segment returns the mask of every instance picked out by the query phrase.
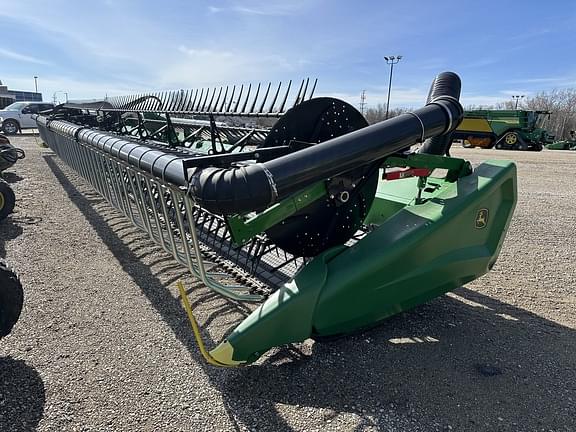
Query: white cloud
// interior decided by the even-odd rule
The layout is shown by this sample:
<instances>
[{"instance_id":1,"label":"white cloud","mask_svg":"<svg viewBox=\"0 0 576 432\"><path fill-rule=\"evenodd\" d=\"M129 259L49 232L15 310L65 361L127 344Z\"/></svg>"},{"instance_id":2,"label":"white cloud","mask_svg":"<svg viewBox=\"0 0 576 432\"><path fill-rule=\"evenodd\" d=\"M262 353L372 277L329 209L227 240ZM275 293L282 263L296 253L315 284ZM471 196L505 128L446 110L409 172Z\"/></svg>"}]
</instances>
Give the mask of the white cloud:
<instances>
[{"instance_id":1,"label":"white cloud","mask_svg":"<svg viewBox=\"0 0 576 432\"><path fill-rule=\"evenodd\" d=\"M235 1L231 2L225 7L208 6L208 10L213 13L218 13L228 11L247 15L268 16L281 16L294 15L313 5L315 2L308 0L294 0L290 1L282 0L247 0L243 1Z\"/></svg>"},{"instance_id":2,"label":"white cloud","mask_svg":"<svg viewBox=\"0 0 576 432\"><path fill-rule=\"evenodd\" d=\"M22 62L40 64L46 65L50 64L49 62L30 56L15 52L4 48L0 48L0 57L2 57Z\"/></svg>"},{"instance_id":3,"label":"white cloud","mask_svg":"<svg viewBox=\"0 0 576 432\"><path fill-rule=\"evenodd\" d=\"M233 84L250 81L273 81L279 77L297 74L309 63L306 59L299 59L292 63L286 58L279 55L264 55L251 52L222 50L199 49L180 45L177 51L186 55L173 57L165 63L166 67L161 68L157 74L157 83L160 87L167 88L198 87L208 85ZM299 78L297 75L291 78Z\"/></svg>"},{"instance_id":4,"label":"white cloud","mask_svg":"<svg viewBox=\"0 0 576 432\"><path fill-rule=\"evenodd\" d=\"M43 101L52 101L55 92L60 101L64 99L64 92L68 93L69 100L78 99L104 98L105 96L124 95L140 91L142 92L151 90L137 85L129 84L120 84L117 82L109 82L84 80L80 81L66 76L40 76L38 80L38 89L43 95ZM11 89L29 91L33 91L34 87L34 82L32 78L25 78L14 76L7 76L2 78L3 83Z\"/></svg>"}]
</instances>

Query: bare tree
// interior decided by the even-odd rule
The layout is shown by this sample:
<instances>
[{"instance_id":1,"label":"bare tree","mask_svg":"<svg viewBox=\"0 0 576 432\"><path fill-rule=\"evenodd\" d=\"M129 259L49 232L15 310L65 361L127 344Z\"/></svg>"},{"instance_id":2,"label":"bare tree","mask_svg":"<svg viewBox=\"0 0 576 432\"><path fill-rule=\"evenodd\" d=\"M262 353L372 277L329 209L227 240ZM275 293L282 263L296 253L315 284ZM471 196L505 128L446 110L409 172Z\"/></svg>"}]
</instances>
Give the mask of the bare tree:
<instances>
[{"instance_id":1,"label":"bare tree","mask_svg":"<svg viewBox=\"0 0 576 432\"><path fill-rule=\"evenodd\" d=\"M565 89L555 89L549 92L540 92L535 96L527 99L522 107L529 110L540 110L552 112L550 119L545 126L549 132L555 135L558 139L567 138L572 130L576 130L576 89L571 88Z\"/></svg>"},{"instance_id":2,"label":"bare tree","mask_svg":"<svg viewBox=\"0 0 576 432\"><path fill-rule=\"evenodd\" d=\"M386 108L386 104L379 104L375 106L368 108L366 111L365 117L369 124L373 124L385 120ZM390 109L388 117L391 118L399 115L408 111L409 111L409 108L396 108Z\"/></svg>"}]
</instances>

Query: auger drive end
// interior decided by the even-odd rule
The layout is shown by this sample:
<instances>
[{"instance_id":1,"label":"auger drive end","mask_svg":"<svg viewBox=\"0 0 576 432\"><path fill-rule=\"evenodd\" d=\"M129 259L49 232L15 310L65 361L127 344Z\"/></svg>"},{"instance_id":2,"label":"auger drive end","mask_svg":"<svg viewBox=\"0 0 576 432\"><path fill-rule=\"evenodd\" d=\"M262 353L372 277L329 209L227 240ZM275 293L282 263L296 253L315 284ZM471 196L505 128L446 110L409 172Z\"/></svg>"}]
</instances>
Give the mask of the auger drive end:
<instances>
[{"instance_id":1,"label":"auger drive end","mask_svg":"<svg viewBox=\"0 0 576 432\"><path fill-rule=\"evenodd\" d=\"M93 184L102 195L214 291L235 299L264 302L208 354L201 343L202 354L214 365L235 366L252 362L272 347L313 338L341 335L376 324L388 317L418 305L477 278L491 269L497 258L516 203L516 169L512 162L488 161L473 169L467 161L448 156L452 134L464 115L459 101L461 79L450 71L435 77L425 107L371 126L354 107L334 98L311 98L316 85L304 80L294 97L289 86L239 86L208 90L130 96L99 102L75 102L60 107L50 116L36 117L42 138L59 156ZM199 333L190 307L186 307L198 338ZM415 153L410 146L422 144Z\"/></svg>"}]
</instances>

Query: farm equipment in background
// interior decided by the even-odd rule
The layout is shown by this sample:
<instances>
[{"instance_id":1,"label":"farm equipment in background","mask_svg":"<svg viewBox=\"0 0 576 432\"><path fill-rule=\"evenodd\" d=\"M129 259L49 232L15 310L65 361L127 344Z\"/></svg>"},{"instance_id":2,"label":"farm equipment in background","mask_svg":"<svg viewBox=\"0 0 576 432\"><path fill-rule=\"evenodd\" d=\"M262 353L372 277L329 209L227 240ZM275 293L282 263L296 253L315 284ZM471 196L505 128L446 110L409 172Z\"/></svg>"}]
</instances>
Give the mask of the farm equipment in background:
<instances>
[{"instance_id":1,"label":"farm equipment in background","mask_svg":"<svg viewBox=\"0 0 576 432\"><path fill-rule=\"evenodd\" d=\"M23 304L24 293L19 279L16 273L8 264L4 259L0 258L0 338L9 334L20 316ZM24 158L24 154L23 150L13 147L7 137L0 134L0 223L13 211L15 203L15 195L8 183L1 178L3 171L13 165L20 159Z\"/></svg>"},{"instance_id":2,"label":"farm equipment in background","mask_svg":"<svg viewBox=\"0 0 576 432\"><path fill-rule=\"evenodd\" d=\"M25 158L24 150L14 147L6 136L0 134L0 221L6 218L13 210L15 203L15 194L7 182L1 178L3 171L11 167L19 160Z\"/></svg>"},{"instance_id":3,"label":"farm equipment in background","mask_svg":"<svg viewBox=\"0 0 576 432\"><path fill-rule=\"evenodd\" d=\"M553 143L546 145L546 148L552 150L576 150L576 131L572 130L571 132L570 130L570 138L566 140L557 141Z\"/></svg>"},{"instance_id":4,"label":"farm equipment in background","mask_svg":"<svg viewBox=\"0 0 576 432\"><path fill-rule=\"evenodd\" d=\"M464 115L459 100L461 83L458 75L448 72L435 77L425 107L370 126L359 112L346 102L328 97L312 98L315 86L303 81L294 98L290 87L238 87L118 97L102 101L66 103L50 114L35 117L42 140L66 163L87 180L103 196L209 288L234 300L264 302L211 351L202 353L213 365L234 366L253 362L273 346L345 334L370 326L388 317L418 305L477 278L490 270L496 261L516 203L516 167L511 161L488 161L473 169L468 161L447 156L453 133ZM230 125L262 118L276 120L269 129ZM195 326L186 294L182 299ZM418 151L411 151L412 144L423 143Z\"/></svg>"},{"instance_id":5,"label":"farm equipment in background","mask_svg":"<svg viewBox=\"0 0 576 432\"><path fill-rule=\"evenodd\" d=\"M8 335L18 320L22 310L24 298L24 293L18 275L4 259L0 258L0 338Z\"/></svg>"},{"instance_id":6,"label":"farm equipment in background","mask_svg":"<svg viewBox=\"0 0 576 432\"><path fill-rule=\"evenodd\" d=\"M453 135L454 140L464 140L464 147L498 148L496 149L541 151L545 145L553 142L554 136L549 134L543 127L545 122L550 116L550 111L500 110L474 110L476 111L465 111L463 120Z\"/></svg>"}]
</instances>

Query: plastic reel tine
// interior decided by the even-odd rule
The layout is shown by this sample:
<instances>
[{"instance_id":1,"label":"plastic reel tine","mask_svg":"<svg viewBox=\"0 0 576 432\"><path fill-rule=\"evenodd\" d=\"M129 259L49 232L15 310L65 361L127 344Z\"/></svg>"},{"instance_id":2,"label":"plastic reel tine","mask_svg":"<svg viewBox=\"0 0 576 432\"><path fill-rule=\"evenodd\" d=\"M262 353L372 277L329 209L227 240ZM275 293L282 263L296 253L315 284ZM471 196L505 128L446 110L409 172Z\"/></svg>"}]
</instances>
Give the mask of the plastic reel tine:
<instances>
[{"instance_id":1,"label":"plastic reel tine","mask_svg":"<svg viewBox=\"0 0 576 432\"><path fill-rule=\"evenodd\" d=\"M157 92L149 99L150 103L148 109L149 111L161 109L162 105L162 94L161 92Z\"/></svg>"},{"instance_id":2,"label":"plastic reel tine","mask_svg":"<svg viewBox=\"0 0 576 432\"><path fill-rule=\"evenodd\" d=\"M156 92L154 96L156 97L153 99L149 99L150 102L147 108L149 111L153 110L155 105L157 106L162 103L161 100L161 92Z\"/></svg>"},{"instance_id":3,"label":"plastic reel tine","mask_svg":"<svg viewBox=\"0 0 576 432\"><path fill-rule=\"evenodd\" d=\"M194 107L194 111L200 111L201 106L203 98L204 98L204 93L205 89L203 87L200 92L200 93L196 106Z\"/></svg>"},{"instance_id":4,"label":"plastic reel tine","mask_svg":"<svg viewBox=\"0 0 576 432\"><path fill-rule=\"evenodd\" d=\"M166 97L166 102L165 111L172 111L172 108L174 100L174 92L167 92Z\"/></svg>"},{"instance_id":5,"label":"plastic reel tine","mask_svg":"<svg viewBox=\"0 0 576 432\"><path fill-rule=\"evenodd\" d=\"M236 85L234 85L232 91L230 98L230 100L228 105L226 109L226 112L230 112L231 107L234 100L234 96L236 88Z\"/></svg>"},{"instance_id":6,"label":"plastic reel tine","mask_svg":"<svg viewBox=\"0 0 576 432\"><path fill-rule=\"evenodd\" d=\"M162 92L158 92L156 95L156 101L155 105L153 101L152 100L148 110L153 110L161 108L163 104L163 99L162 101L163 94Z\"/></svg>"},{"instance_id":7,"label":"plastic reel tine","mask_svg":"<svg viewBox=\"0 0 576 432\"><path fill-rule=\"evenodd\" d=\"M197 98L198 98L198 89L194 89L194 94L192 102L190 103L189 104L187 108L188 111L194 111Z\"/></svg>"},{"instance_id":8,"label":"plastic reel tine","mask_svg":"<svg viewBox=\"0 0 576 432\"><path fill-rule=\"evenodd\" d=\"M244 87L244 86L242 83L240 90L235 106L233 112L238 112L238 108L241 100Z\"/></svg>"},{"instance_id":9,"label":"plastic reel tine","mask_svg":"<svg viewBox=\"0 0 576 432\"><path fill-rule=\"evenodd\" d=\"M168 104L168 92L163 92L162 94L161 101L161 105L159 108L159 110L163 112L166 111Z\"/></svg>"},{"instance_id":10,"label":"plastic reel tine","mask_svg":"<svg viewBox=\"0 0 576 432\"><path fill-rule=\"evenodd\" d=\"M309 96L309 100L313 98L315 90L317 85L318 80L317 77L314 81L314 83Z\"/></svg>"},{"instance_id":11,"label":"plastic reel tine","mask_svg":"<svg viewBox=\"0 0 576 432\"><path fill-rule=\"evenodd\" d=\"M173 112L178 111L178 107L180 104L184 96L184 91L182 90L176 90L178 91L174 91L172 105L170 109Z\"/></svg>"},{"instance_id":12,"label":"plastic reel tine","mask_svg":"<svg viewBox=\"0 0 576 432\"><path fill-rule=\"evenodd\" d=\"M181 98L178 105L177 110L180 111L180 112L185 110L186 103L189 96L189 90L185 90L187 91L181 93Z\"/></svg>"},{"instance_id":13,"label":"plastic reel tine","mask_svg":"<svg viewBox=\"0 0 576 432\"><path fill-rule=\"evenodd\" d=\"M138 111L146 111L150 109L154 103L155 99L153 94L141 94L142 101L138 104Z\"/></svg>"},{"instance_id":14,"label":"plastic reel tine","mask_svg":"<svg viewBox=\"0 0 576 432\"><path fill-rule=\"evenodd\" d=\"M144 107L149 98L146 94L137 94L139 95L134 95L134 96L131 102L131 108L137 111L141 111Z\"/></svg>"},{"instance_id":15,"label":"plastic reel tine","mask_svg":"<svg viewBox=\"0 0 576 432\"><path fill-rule=\"evenodd\" d=\"M298 103L302 103L305 99L309 83L309 78L307 78L306 81L306 83L300 99Z\"/></svg>"},{"instance_id":16,"label":"plastic reel tine","mask_svg":"<svg viewBox=\"0 0 576 432\"><path fill-rule=\"evenodd\" d=\"M284 112L284 109L290 92L292 81L293 80L289 80L287 87L286 92L284 96L283 100L278 110L279 114L280 113Z\"/></svg>"},{"instance_id":17,"label":"plastic reel tine","mask_svg":"<svg viewBox=\"0 0 576 432\"><path fill-rule=\"evenodd\" d=\"M252 86L252 84L249 84L249 85L245 101L243 106L240 111L241 113L245 113L246 106L247 106L251 90Z\"/></svg>"},{"instance_id":18,"label":"plastic reel tine","mask_svg":"<svg viewBox=\"0 0 576 432\"><path fill-rule=\"evenodd\" d=\"M194 106L192 107L192 111L196 112L200 110L201 103L204 96L204 88L201 88L196 101L195 102Z\"/></svg>"},{"instance_id":19,"label":"plastic reel tine","mask_svg":"<svg viewBox=\"0 0 576 432\"><path fill-rule=\"evenodd\" d=\"M218 95L215 102L214 101L214 105L211 104L209 110L209 111L213 112L217 112L218 110L218 105L223 91L223 87L220 87L219 92L218 90Z\"/></svg>"},{"instance_id":20,"label":"plastic reel tine","mask_svg":"<svg viewBox=\"0 0 576 432\"><path fill-rule=\"evenodd\" d=\"M209 112L212 111L212 103L213 103L216 92L216 87L214 87L212 93L212 95L210 101L205 110Z\"/></svg>"},{"instance_id":21,"label":"plastic reel tine","mask_svg":"<svg viewBox=\"0 0 576 432\"><path fill-rule=\"evenodd\" d=\"M254 111L258 98L260 90L261 85L259 82L258 84L255 96L251 107L249 111L249 113L254 113Z\"/></svg>"},{"instance_id":22,"label":"plastic reel tine","mask_svg":"<svg viewBox=\"0 0 576 432\"><path fill-rule=\"evenodd\" d=\"M302 88L303 90L305 80L302 80L299 90L296 96L295 101L293 106L299 105L298 104L301 96Z\"/></svg>"},{"instance_id":23,"label":"plastic reel tine","mask_svg":"<svg viewBox=\"0 0 576 432\"><path fill-rule=\"evenodd\" d=\"M228 95L228 87L227 85L225 90L224 97L221 105L219 108L217 106L217 111L221 113L224 112L224 108L226 104L226 100Z\"/></svg>"},{"instance_id":24,"label":"plastic reel tine","mask_svg":"<svg viewBox=\"0 0 576 432\"><path fill-rule=\"evenodd\" d=\"M191 89L186 91L186 95L182 103L181 111L187 111L191 101L193 94L193 89L192 91Z\"/></svg>"},{"instance_id":25,"label":"plastic reel tine","mask_svg":"<svg viewBox=\"0 0 576 432\"><path fill-rule=\"evenodd\" d=\"M176 111L175 110L177 106L177 105L182 97L180 93L180 91L173 91L171 94L171 103L169 109L170 112Z\"/></svg>"},{"instance_id":26,"label":"plastic reel tine","mask_svg":"<svg viewBox=\"0 0 576 432\"><path fill-rule=\"evenodd\" d=\"M269 82L261 104L260 108L258 112L261 113L263 113L264 107L270 91L271 86L271 82Z\"/></svg>"},{"instance_id":27,"label":"plastic reel tine","mask_svg":"<svg viewBox=\"0 0 576 432\"><path fill-rule=\"evenodd\" d=\"M179 112L181 111L187 96L187 91L186 91L182 89L177 92L177 96L175 105L172 110Z\"/></svg>"},{"instance_id":28,"label":"plastic reel tine","mask_svg":"<svg viewBox=\"0 0 576 432\"><path fill-rule=\"evenodd\" d=\"M201 108L200 106L200 111L203 112L205 111L205 109L209 94L210 90L211 89L207 88L206 91L204 102L203 101Z\"/></svg>"},{"instance_id":29,"label":"plastic reel tine","mask_svg":"<svg viewBox=\"0 0 576 432\"><path fill-rule=\"evenodd\" d=\"M281 88L282 82L279 82L278 86L275 93L274 97L267 111L267 113L273 113L274 111L274 106L277 100Z\"/></svg>"}]
</instances>

